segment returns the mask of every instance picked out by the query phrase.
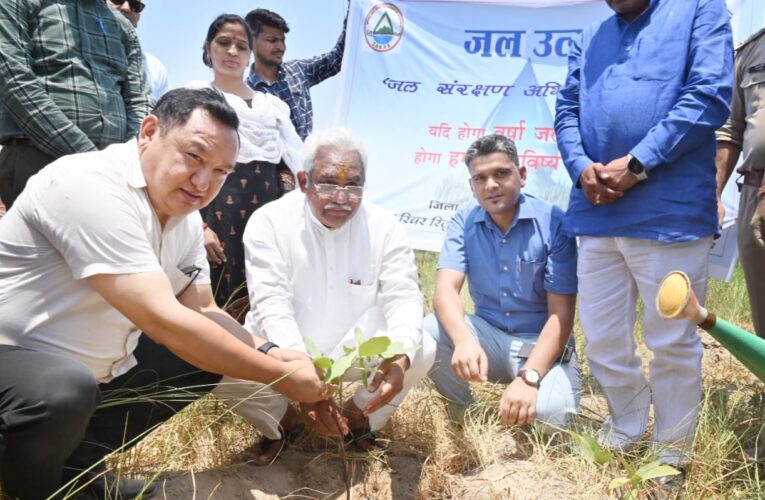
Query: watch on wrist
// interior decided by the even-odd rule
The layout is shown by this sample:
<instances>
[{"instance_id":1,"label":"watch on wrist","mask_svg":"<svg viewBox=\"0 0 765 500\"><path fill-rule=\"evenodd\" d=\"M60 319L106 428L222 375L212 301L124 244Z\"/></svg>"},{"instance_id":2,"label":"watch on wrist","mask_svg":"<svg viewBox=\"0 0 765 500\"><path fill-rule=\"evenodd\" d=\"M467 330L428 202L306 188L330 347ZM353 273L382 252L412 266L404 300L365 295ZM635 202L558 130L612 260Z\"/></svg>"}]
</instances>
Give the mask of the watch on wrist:
<instances>
[{"instance_id":1,"label":"watch on wrist","mask_svg":"<svg viewBox=\"0 0 765 500\"><path fill-rule=\"evenodd\" d=\"M633 175L640 181L647 179L647 172L643 164L636 158L634 156L628 155L628 168L629 172Z\"/></svg>"},{"instance_id":2,"label":"watch on wrist","mask_svg":"<svg viewBox=\"0 0 765 500\"><path fill-rule=\"evenodd\" d=\"M518 372L518 376L527 384L533 387L537 387L538 389L542 377L538 371L534 369L523 369Z\"/></svg>"},{"instance_id":3,"label":"watch on wrist","mask_svg":"<svg viewBox=\"0 0 765 500\"><path fill-rule=\"evenodd\" d=\"M273 348L278 348L279 346L278 345L274 343L269 341L264 343L257 348L257 350L266 355L267 355L269 350Z\"/></svg>"}]
</instances>

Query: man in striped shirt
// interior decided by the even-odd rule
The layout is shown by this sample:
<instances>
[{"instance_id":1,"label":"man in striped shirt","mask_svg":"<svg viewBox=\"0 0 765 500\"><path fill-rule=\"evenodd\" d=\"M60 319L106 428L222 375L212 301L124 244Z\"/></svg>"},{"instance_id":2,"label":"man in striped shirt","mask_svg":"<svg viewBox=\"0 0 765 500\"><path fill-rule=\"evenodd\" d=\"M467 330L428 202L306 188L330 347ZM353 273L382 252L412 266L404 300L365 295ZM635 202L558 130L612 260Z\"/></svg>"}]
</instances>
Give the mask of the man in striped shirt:
<instances>
[{"instance_id":1,"label":"man in striped shirt","mask_svg":"<svg viewBox=\"0 0 765 500\"><path fill-rule=\"evenodd\" d=\"M65 155L102 149L111 144L124 142L137 134L141 121L150 111L153 101L149 94L143 71L143 57L137 35L127 19L116 13L104 2L83 2L75 0L1 0L0 5L0 128L0 197L9 210L23 189L28 179L53 160Z\"/></svg>"}]
</instances>

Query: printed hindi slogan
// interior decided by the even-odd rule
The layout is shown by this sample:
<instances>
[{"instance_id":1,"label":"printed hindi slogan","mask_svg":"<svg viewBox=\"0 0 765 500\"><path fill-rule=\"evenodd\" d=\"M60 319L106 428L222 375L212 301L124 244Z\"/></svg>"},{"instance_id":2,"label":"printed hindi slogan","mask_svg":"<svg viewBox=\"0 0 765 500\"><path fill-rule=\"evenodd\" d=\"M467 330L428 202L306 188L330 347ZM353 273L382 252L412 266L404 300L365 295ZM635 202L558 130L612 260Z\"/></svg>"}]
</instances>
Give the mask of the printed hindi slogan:
<instances>
[{"instance_id":1,"label":"printed hindi slogan","mask_svg":"<svg viewBox=\"0 0 765 500\"><path fill-rule=\"evenodd\" d=\"M337 120L360 134L370 149L366 198L396 214L416 249L439 250L450 220L459 205L473 198L464 161L466 151L473 141L490 134L501 134L516 141L519 164L527 170L526 192L565 206L571 184L557 148L557 140L553 124L555 100L563 87L567 70L567 58L571 41L578 37L583 27L611 12L602 0L594 2L545 0L546 7L529 7L529 1L484 2L397 0L352 0L343 69L346 79Z\"/></svg>"}]
</instances>

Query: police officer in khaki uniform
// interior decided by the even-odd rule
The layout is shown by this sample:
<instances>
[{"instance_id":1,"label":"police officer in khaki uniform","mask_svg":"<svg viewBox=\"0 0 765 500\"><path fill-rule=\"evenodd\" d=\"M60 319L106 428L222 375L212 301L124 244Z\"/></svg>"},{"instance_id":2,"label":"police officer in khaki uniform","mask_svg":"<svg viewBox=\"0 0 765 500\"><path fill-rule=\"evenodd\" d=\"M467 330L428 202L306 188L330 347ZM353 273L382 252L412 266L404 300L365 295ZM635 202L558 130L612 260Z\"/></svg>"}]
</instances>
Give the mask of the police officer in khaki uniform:
<instances>
[{"instance_id":1,"label":"police officer in khaki uniform","mask_svg":"<svg viewBox=\"0 0 765 500\"><path fill-rule=\"evenodd\" d=\"M765 337L765 175L765 83L765 28L752 36L737 48L735 64L735 79L730 117L717 133L717 153L716 157L718 210L721 222L724 211L720 198L723 189L740 157L743 153L742 163L739 169L740 201L738 217L738 243L740 258L745 276L755 330L758 336Z\"/></svg>"}]
</instances>

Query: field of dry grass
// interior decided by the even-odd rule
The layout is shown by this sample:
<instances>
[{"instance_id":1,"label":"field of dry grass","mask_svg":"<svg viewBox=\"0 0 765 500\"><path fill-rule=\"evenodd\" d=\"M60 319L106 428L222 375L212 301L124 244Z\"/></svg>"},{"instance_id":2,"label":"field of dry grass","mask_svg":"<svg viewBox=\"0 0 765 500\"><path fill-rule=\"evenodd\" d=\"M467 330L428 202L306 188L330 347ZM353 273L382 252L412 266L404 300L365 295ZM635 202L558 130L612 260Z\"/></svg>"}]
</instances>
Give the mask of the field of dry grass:
<instances>
[{"instance_id":1,"label":"field of dry grass","mask_svg":"<svg viewBox=\"0 0 765 500\"><path fill-rule=\"evenodd\" d=\"M392 443L387 454L348 454L348 466L352 498L504 498L537 498L564 499L620 498L633 493L638 499L646 496L645 486L639 484L634 491L609 489L609 482L653 460L655 452L646 446L601 465L594 465L566 434L548 437L534 431L499 427L497 404L502 387L486 384L479 389L480 408L460 426L450 422L435 391L427 384L413 391L382 434ZM259 440L257 432L210 397L192 405L143 441L136 449L109 458L112 467L124 474L156 479L162 498L345 498L344 468L336 441L306 432L272 467L257 467L243 462L242 452ZM705 347L705 395L698 428L694 457L686 485L685 498L757 498L763 495L760 488L760 467L742 461L742 450L755 440L762 424L763 386L709 336L702 333ZM732 283L712 282L707 305L719 315L747 329L752 326L740 269ZM584 361L582 412L574 427L581 435L593 435L608 411ZM417 256L426 303L431 304L435 260L433 254L420 252ZM576 331L578 346L582 344L581 331Z\"/></svg>"}]
</instances>

